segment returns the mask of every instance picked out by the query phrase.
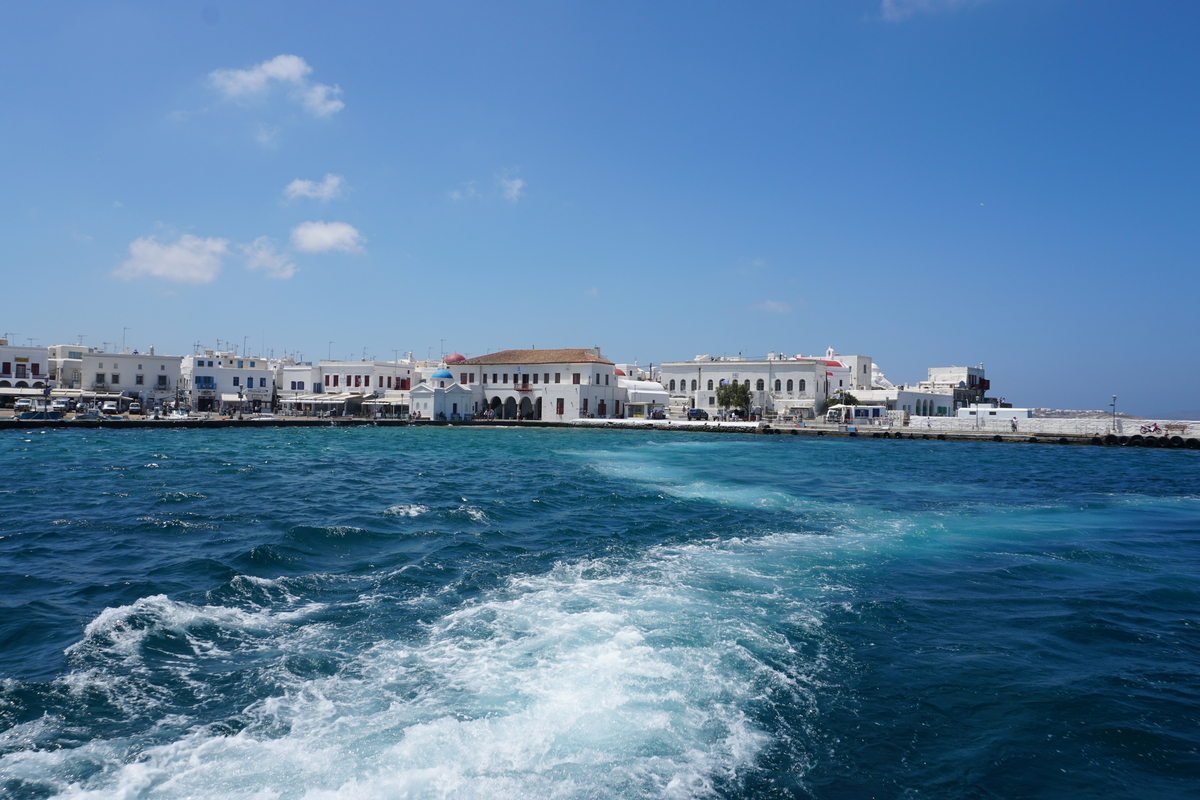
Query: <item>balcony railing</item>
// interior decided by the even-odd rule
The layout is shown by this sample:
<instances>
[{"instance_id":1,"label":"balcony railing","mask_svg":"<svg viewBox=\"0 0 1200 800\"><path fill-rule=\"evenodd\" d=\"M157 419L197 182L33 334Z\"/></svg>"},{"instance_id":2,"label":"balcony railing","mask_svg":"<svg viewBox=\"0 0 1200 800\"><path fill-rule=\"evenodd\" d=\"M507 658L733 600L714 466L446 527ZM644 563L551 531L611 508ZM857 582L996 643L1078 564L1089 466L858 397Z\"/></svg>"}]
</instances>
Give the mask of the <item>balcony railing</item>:
<instances>
[{"instance_id":1,"label":"balcony railing","mask_svg":"<svg viewBox=\"0 0 1200 800\"><path fill-rule=\"evenodd\" d=\"M530 385L523 384L514 386L514 389L519 392L532 392L534 388Z\"/></svg>"}]
</instances>

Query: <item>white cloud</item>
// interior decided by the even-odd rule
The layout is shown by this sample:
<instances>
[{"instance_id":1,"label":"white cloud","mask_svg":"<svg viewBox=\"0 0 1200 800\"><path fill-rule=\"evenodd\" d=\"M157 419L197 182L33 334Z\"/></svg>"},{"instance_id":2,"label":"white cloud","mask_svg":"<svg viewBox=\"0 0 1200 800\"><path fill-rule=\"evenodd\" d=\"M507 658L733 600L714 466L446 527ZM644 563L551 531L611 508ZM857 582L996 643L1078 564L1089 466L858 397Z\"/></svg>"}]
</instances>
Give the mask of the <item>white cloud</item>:
<instances>
[{"instance_id":1,"label":"white cloud","mask_svg":"<svg viewBox=\"0 0 1200 800\"><path fill-rule=\"evenodd\" d=\"M308 221L296 226L291 233L291 240L293 247L302 252L324 252L332 250L340 250L346 252L362 252L363 237L354 227L346 223L340 222Z\"/></svg>"},{"instance_id":2,"label":"white cloud","mask_svg":"<svg viewBox=\"0 0 1200 800\"><path fill-rule=\"evenodd\" d=\"M313 70L302 57L291 55L281 55L247 70L221 69L210 73L209 78L213 85L230 98L265 92L272 80L301 86L306 83L306 76Z\"/></svg>"},{"instance_id":3,"label":"white cloud","mask_svg":"<svg viewBox=\"0 0 1200 800\"><path fill-rule=\"evenodd\" d=\"M499 178L502 189L504 198L512 202L516 202L524 193L526 182L519 178Z\"/></svg>"},{"instance_id":4,"label":"white cloud","mask_svg":"<svg viewBox=\"0 0 1200 800\"><path fill-rule=\"evenodd\" d=\"M310 82L308 77L312 70L302 57L291 55L280 55L248 69L218 69L209 74L209 82L227 98L238 99L266 93L275 85L280 84L290 87L292 98L300 103L307 111L315 116L330 116L345 107L339 97L342 91L339 87Z\"/></svg>"},{"instance_id":5,"label":"white cloud","mask_svg":"<svg viewBox=\"0 0 1200 800\"><path fill-rule=\"evenodd\" d=\"M216 238L201 238L185 233L175 244L161 244L153 236L139 238L129 245L130 258L111 274L127 280L136 278L155 277L166 280L199 285L212 282L220 272L223 259L228 253L228 240Z\"/></svg>"},{"instance_id":6,"label":"white cloud","mask_svg":"<svg viewBox=\"0 0 1200 800\"><path fill-rule=\"evenodd\" d=\"M304 91L302 97L302 104L312 115L322 117L331 115L344 108L344 102L338 99L342 93L341 87L322 84L316 84Z\"/></svg>"},{"instance_id":7,"label":"white cloud","mask_svg":"<svg viewBox=\"0 0 1200 800\"><path fill-rule=\"evenodd\" d=\"M791 306L784 302L773 300L769 300L760 304L753 306L753 310L779 314L789 314L792 310Z\"/></svg>"},{"instance_id":8,"label":"white cloud","mask_svg":"<svg viewBox=\"0 0 1200 800\"><path fill-rule=\"evenodd\" d=\"M254 133L255 140L261 145L268 148L274 148L278 145L280 134L280 128L273 126L259 123L256 127Z\"/></svg>"},{"instance_id":9,"label":"white cloud","mask_svg":"<svg viewBox=\"0 0 1200 800\"><path fill-rule=\"evenodd\" d=\"M295 274L295 265L287 254L276 252L274 241L266 236L260 236L249 245L241 245L241 249L247 255L246 268L252 270L262 270L269 278L284 279L290 279Z\"/></svg>"},{"instance_id":10,"label":"white cloud","mask_svg":"<svg viewBox=\"0 0 1200 800\"><path fill-rule=\"evenodd\" d=\"M589 297L598 297L599 293L597 287L591 287L585 291L585 295Z\"/></svg>"},{"instance_id":11,"label":"white cloud","mask_svg":"<svg viewBox=\"0 0 1200 800\"><path fill-rule=\"evenodd\" d=\"M963 7L977 5L986 0L881 0L880 13L883 19L887 21L896 22L906 19L917 13L928 13L952 10Z\"/></svg>"},{"instance_id":12,"label":"white cloud","mask_svg":"<svg viewBox=\"0 0 1200 800\"><path fill-rule=\"evenodd\" d=\"M310 180L297 179L292 181L284 190L284 195L290 200L301 198L311 198L326 201L340 196L344 182L344 177L330 173L326 175L322 183L318 184Z\"/></svg>"},{"instance_id":13,"label":"white cloud","mask_svg":"<svg viewBox=\"0 0 1200 800\"><path fill-rule=\"evenodd\" d=\"M458 190L452 190L447 194L451 199L456 201L474 198L478 198L483 197L476 188L474 180L463 184L463 188Z\"/></svg>"}]
</instances>

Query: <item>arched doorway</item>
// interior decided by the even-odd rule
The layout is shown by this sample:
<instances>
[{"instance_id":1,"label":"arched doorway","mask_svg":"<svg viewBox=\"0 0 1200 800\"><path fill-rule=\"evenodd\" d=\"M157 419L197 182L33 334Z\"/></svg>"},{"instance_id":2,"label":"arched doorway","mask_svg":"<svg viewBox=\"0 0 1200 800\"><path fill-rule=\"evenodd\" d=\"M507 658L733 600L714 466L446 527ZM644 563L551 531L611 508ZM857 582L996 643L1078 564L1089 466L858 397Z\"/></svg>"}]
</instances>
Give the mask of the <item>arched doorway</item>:
<instances>
[{"instance_id":1,"label":"arched doorway","mask_svg":"<svg viewBox=\"0 0 1200 800\"><path fill-rule=\"evenodd\" d=\"M504 403L504 412L503 419L516 419L516 403L514 397L508 397Z\"/></svg>"},{"instance_id":2,"label":"arched doorway","mask_svg":"<svg viewBox=\"0 0 1200 800\"><path fill-rule=\"evenodd\" d=\"M597 417L603 418L607 416L607 408L605 399L600 399L597 405Z\"/></svg>"},{"instance_id":3,"label":"arched doorway","mask_svg":"<svg viewBox=\"0 0 1200 800\"><path fill-rule=\"evenodd\" d=\"M542 399L540 396L536 401L535 405L534 416L535 419L540 420L542 419Z\"/></svg>"},{"instance_id":4,"label":"arched doorway","mask_svg":"<svg viewBox=\"0 0 1200 800\"><path fill-rule=\"evenodd\" d=\"M529 397L522 397L520 402L519 411L519 418L524 419L528 419L532 418L533 405Z\"/></svg>"},{"instance_id":5,"label":"arched doorway","mask_svg":"<svg viewBox=\"0 0 1200 800\"><path fill-rule=\"evenodd\" d=\"M493 412L493 418L503 418L503 404L500 398L498 397L493 397L487 407Z\"/></svg>"}]
</instances>

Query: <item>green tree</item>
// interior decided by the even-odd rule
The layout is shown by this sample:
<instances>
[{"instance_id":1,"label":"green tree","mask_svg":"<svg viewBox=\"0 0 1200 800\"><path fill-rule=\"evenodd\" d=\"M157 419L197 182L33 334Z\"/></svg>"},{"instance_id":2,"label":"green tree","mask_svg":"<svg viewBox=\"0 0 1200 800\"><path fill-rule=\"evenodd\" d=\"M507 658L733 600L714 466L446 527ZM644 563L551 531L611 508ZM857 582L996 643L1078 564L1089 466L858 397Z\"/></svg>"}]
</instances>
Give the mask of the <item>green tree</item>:
<instances>
[{"instance_id":1,"label":"green tree","mask_svg":"<svg viewBox=\"0 0 1200 800\"><path fill-rule=\"evenodd\" d=\"M838 389L831 397L835 404L839 404L851 406L855 406L860 405L860 402L854 395L843 389Z\"/></svg>"},{"instance_id":2,"label":"green tree","mask_svg":"<svg viewBox=\"0 0 1200 800\"><path fill-rule=\"evenodd\" d=\"M716 393L717 403L725 409L727 413L731 407L743 409L747 417L752 400L751 392L748 386L735 380L719 386Z\"/></svg>"}]
</instances>

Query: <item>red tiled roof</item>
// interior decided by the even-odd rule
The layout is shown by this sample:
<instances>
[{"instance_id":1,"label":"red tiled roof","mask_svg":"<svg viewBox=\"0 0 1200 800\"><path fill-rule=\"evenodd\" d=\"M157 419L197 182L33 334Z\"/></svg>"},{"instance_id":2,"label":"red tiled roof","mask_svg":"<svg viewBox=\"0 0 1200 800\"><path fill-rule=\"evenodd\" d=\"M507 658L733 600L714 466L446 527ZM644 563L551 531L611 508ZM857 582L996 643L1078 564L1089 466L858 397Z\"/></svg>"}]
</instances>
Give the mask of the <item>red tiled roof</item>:
<instances>
[{"instance_id":1,"label":"red tiled roof","mask_svg":"<svg viewBox=\"0 0 1200 800\"><path fill-rule=\"evenodd\" d=\"M525 364L577 363L592 363L612 365L614 363L596 355L591 349L577 348L567 348L563 349L528 349L506 350L465 360L459 365L492 365Z\"/></svg>"}]
</instances>

